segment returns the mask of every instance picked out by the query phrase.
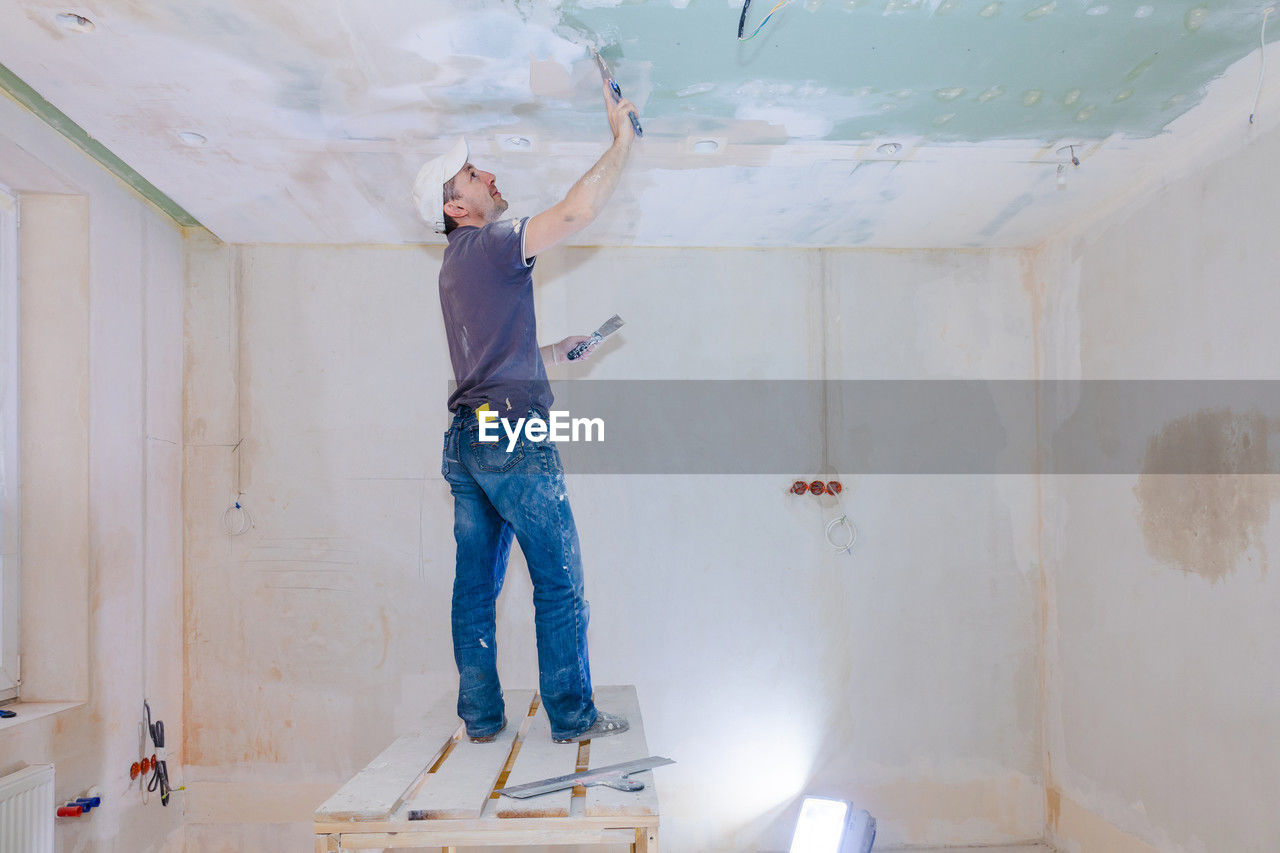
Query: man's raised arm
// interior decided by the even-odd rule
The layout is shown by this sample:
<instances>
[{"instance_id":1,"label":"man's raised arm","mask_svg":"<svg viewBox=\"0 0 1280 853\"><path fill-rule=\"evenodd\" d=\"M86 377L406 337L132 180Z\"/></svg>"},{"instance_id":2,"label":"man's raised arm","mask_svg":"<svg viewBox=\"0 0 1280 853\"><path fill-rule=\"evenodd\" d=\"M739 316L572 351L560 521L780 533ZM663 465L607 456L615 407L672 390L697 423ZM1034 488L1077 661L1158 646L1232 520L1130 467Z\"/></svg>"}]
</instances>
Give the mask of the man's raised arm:
<instances>
[{"instance_id":1,"label":"man's raised arm","mask_svg":"<svg viewBox=\"0 0 1280 853\"><path fill-rule=\"evenodd\" d=\"M628 114L636 111L636 107L625 98L615 103L609 88L605 85L604 90L609 123L614 136L613 144L589 171L575 183L562 201L530 219L526 228L524 246L527 257L531 258L556 245L583 229L596 218L616 187L634 140L634 131Z\"/></svg>"}]
</instances>

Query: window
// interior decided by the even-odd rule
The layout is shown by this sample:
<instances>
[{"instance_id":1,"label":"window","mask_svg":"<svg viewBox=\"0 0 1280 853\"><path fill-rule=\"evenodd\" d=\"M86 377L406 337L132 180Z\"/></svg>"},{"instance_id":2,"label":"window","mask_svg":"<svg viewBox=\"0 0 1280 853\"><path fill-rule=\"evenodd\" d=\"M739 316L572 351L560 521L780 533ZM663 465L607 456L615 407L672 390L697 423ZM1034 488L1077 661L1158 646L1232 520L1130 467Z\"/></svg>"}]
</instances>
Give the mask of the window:
<instances>
[{"instance_id":1,"label":"window","mask_svg":"<svg viewBox=\"0 0 1280 853\"><path fill-rule=\"evenodd\" d=\"M19 597L20 581L19 558L19 497L18 302L18 206L15 198L0 185L0 700L17 697L19 677Z\"/></svg>"}]
</instances>

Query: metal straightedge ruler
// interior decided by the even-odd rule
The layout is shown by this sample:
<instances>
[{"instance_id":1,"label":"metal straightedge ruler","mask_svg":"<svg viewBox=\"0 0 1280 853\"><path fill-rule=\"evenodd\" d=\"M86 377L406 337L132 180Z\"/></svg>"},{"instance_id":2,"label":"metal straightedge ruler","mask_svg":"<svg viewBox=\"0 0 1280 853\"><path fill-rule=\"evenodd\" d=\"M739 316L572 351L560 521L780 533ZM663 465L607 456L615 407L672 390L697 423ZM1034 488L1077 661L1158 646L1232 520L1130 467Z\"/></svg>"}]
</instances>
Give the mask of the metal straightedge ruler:
<instances>
[{"instance_id":1,"label":"metal straightedge ruler","mask_svg":"<svg viewBox=\"0 0 1280 853\"><path fill-rule=\"evenodd\" d=\"M528 798L561 790L578 785L587 786L602 785L622 791L634 792L644 789L644 783L626 777L632 774L675 763L672 759L658 756L645 758L524 784L509 788L499 789L496 793L516 798Z\"/></svg>"}]
</instances>

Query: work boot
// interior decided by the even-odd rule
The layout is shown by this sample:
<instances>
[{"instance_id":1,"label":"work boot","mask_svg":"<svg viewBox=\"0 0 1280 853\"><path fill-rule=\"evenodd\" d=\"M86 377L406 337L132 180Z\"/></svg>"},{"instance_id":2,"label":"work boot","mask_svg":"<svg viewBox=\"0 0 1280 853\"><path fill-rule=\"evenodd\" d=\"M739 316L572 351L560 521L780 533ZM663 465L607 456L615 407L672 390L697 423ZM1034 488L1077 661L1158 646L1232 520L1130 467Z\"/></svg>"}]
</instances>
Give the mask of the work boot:
<instances>
[{"instance_id":1,"label":"work boot","mask_svg":"<svg viewBox=\"0 0 1280 853\"><path fill-rule=\"evenodd\" d=\"M469 739L472 743L481 744L494 742L499 734L506 728L508 722L504 713L501 727L496 731L489 735L477 737L468 735Z\"/></svg>"},{"instance_id":2,"label":"work boot","mask_svg":"<svg viewBox=\"0 0 1280 853\"><path fill-rule=\"evenodd\" d=\"M553 738L554 742L563 744L579 742L623 733L629 730L629 722L622 716L599 711L596 722L585 731L577 735L563 739Z\"/></svg>"}]
</instances>

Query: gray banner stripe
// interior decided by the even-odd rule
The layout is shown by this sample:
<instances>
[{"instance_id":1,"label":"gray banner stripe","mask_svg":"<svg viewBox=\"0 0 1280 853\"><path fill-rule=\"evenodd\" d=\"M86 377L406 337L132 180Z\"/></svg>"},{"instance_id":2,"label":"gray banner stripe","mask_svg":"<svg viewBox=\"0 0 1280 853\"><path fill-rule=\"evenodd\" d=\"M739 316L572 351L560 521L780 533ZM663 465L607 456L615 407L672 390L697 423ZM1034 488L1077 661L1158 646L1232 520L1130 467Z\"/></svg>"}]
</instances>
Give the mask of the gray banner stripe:
<instances>
[{"instance_id":1,"label":"gray banner stripe","mask_svg":"<svg viewBox=\"0 0 1280 853\"><path fill-rule=\"evenodd\" d=\"M567 472L587 474L772 474L801 477L829 472L845 474L1271 474L1280 472L1268 448L1270 433L1280 426L1280 381L1256 380L1206 381L973 381L965 380L737 381L582 380L553 383L556 409L574 418L600 418L605 424L603 441L558 444Z\"/></svg>"}]
</instances>

